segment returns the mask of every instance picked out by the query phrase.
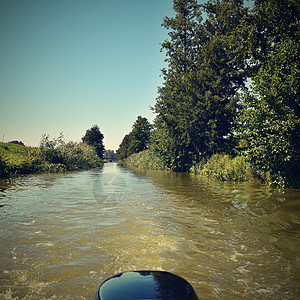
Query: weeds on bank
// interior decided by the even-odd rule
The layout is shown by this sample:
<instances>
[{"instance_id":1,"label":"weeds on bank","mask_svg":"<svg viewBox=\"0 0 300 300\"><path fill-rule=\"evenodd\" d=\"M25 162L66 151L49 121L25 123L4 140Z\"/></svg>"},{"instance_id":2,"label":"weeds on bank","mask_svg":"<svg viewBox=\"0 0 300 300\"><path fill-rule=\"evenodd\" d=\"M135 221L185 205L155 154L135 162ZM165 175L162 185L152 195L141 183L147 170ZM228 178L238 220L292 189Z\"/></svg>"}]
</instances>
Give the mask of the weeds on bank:
<instances>
[{"instance_id":1,"label":"weeds on bank","mask_svg":"<svg viewBox=\"0 0 300 300\"><path fill-rule=\"evenodd\" d=\"M84 143L70 143L62 145L56 148L43 148L31 147L7 143L0 143L0 177L7 177L19 174L27 174L39 172L54 172L52 173L92 168L100 166L103 162L96 153L94 148Z\"/></svg>"},{"instance_id":2,"label":"weeds on bank","mask_svg":"<svg viewBox=\"0 0 300 300\"><path fill-rule=\"evenodd\" d=\"M138 168L156 170L167 170L160 158L155 155L151 150L145 150L138 153L135 153L131 155L125 160L124 164L125 166Z\"/></svg>"},{"instance_id":3,"label":"weeds on bank","mask_svg":"<svg viewBox=\"0 0 300 300\"><path fill-rule=\"evenodd\" d=\"M239 156L232 158L228 155L224 154L216 154L207 159L204 159L200 162L191 167L190 172L202 175L224 181L246 181L251 179L252 177L249 163L245 160L247 159L243 156ZM124 165L128 167L132 167L145 169L160 170L167 170L163 163L161 159L154 154L151 150L146 150L141 152L133 154L124 161Z\"/></svg>"},{"instance_id":4,"label":"weeds on bank","mask_svg":"<svg viewBox=\"0 0 300 300\"><path fill-rule=\"evenodd\" d=\"M190 171L199 174L214 178L219 180L226 181L246 181L252 178L251 172L249 164L244 156L237 156L232 159L229 155L223 154L216 154L207 159L202 161L196 164L192 167Z\"/></svg>"}]
</instances>

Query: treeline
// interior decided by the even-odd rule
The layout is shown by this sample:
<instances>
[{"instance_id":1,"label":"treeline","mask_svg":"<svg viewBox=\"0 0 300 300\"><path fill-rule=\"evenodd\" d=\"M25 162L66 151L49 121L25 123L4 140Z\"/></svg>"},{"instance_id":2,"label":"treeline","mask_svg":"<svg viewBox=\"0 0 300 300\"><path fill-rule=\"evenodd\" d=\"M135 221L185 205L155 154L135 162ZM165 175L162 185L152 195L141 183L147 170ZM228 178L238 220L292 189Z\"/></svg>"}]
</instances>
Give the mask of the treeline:
<instances>
[{"instance_id":1,"label":"treeline","mask_svg":"<svg viewBox=\"0 0 300 300\"><path fill-rule=\"evenodd\" d=\"M135 122L132 127L132 131L124 137L116 153L117 158L119 161L124 160L134 153L138 153L144 150L148 149L150 143L151 137L151 131L152 127L147 118L142 117L138 116Z\"/></svg>"},{"instance_id":2,"label":"treeline","mask_svg":"<svg viewBox=\"0 0 300 300\"><path fill-rule=\"evenodd\" d=\"M153 109L156 115L149 140L150 146L146 144L142 148L151 148L151 152L160 159L166 168L176 171L186 171L201 165L215 154L222 153L234 157L239 156L249 164L253 175L263 181L281 186L299 186L300 137L299 118L300 109L299 102L299 4L297 0L256 0L251 8L245 7L242 0L209 1L201 5L195 0L174 0L175 17L166 17L161 25L168 30L169 38L162 43L162 49L166 54L167 68L162 70L163 84L158 90L158 97ZM143 150L129 146L133 133L125 137L118 151L120 159L133 152ZM124 148L129 151L124 156Z\"/></svg>"},{"instance_id":3,"label":"treeline","mask_svg":"<svg viewBox=\"0 0 300 300\"><path fill-rule=\"evenodd\" d=\"M66 142L62 133L56 138L50 139L49 135L44 134L41 139L39 147L27 147L21 142L15 141L8 143L0 143L0 177L7 177L19 174L27 174L41 172L59 172L79 170L93 168L101 166L103 162L104 147L103 142L103 135L100 131L98 125L95 125L87 130L83 138L81 143L70 142Z\"/></svg>"}]
</instances>

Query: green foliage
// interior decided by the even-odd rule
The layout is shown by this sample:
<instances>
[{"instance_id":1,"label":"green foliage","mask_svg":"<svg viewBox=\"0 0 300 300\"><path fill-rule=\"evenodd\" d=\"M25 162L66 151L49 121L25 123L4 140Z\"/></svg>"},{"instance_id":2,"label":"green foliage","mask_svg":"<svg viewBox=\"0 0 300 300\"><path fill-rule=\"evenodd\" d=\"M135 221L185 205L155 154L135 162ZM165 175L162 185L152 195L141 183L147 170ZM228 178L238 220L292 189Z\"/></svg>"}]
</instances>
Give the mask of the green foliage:
<instances>
[{"instance_id":1,"label":"green foliage","mask_svg":"<svg viewBox=\"0 0 300 300\"><path fill-rule=\"evenodd\" d=\"M100 166L102 162L101 158L99 156L96 152L96 147L83 142L78 144L72 142L66 143L61 132L59 138L51 140L49 139L49 135L43 135L40 144L40 148L44 158L45 163L42 167L42 171L53 172L70 171L83 169L87 169ZM96 133L92 132L95 136L99 135L96 127ZM90 131L88 135L89 138L93 137Z\"/></svg>"},{"instance_id":2,"label":"green foliage","mask_svg":"<svg viewBox=\"0 0 300 300\"><path fill-rule=\"evenodd\" d=\"M272 57L274 48L277 48L281 43L287 37L295 42L299 41L299 17L300 13L299 2L298 0L256 0L254 5L253 12L246 17L242 25L237 30L239 34L236 38L238 39L239 46L239 51L243 52L242 54L250 60L251 74L255 76L261 65L267 62L270 57Z\"/></svg>"},{"instance_id":3,"label":"green foliage","mask_svg":"<svg viewBox=\"0 0 300 300\"><path fill-rule=\"evenodd\" d=\"M300 183L300 150L299 55L300 51L299 16L299 3L295 0L256 0L252 10L245 9L242 0L207 1L200 7L195 0L174 0L175 17L165 19L162 25L169 31L169 39L162 44L162 49L166 51L168 68L163 70L164 82L159 89L159 94L154 110L156 114L153 151L163 162L169 168L176 171L185 171L198 162L217 153L243 154L243 158L250 162L253 174L264 181L281 186L289 185L298 187ZM221 172L211 171L216 178L242 178L244 176L227 171L226 176ZM201 18L201 10L205 12L207 17L204 23ZM205 172L210 172L210 165Z\"/></svg>"},{"instance_id":4,"label":"green foliage","mask_svg":"<svg viewBox=\"0 0 300 300\"><path fill-rule=\"evenodd\" d=\"M106 161L111 162L116 161L116 155L114 151L115 150L105 150L104 155L104 157L103 157Z\"/></svg>"},{"instance_id":5,"label":"green foliage","mask_svg":"<svg viewBox=\"0 0 300 300\"><path fill-rule=\"evenodd\" d=\"M0 156L0 178L7 177L9 173L9 169L6 163L6 162L2 156Z\"/></svg>"},{"instance_id":6,"label":"green foliage","mask_svg":"<svg viewBox=\"0 0 300 300\"><path fill-rule=\"evenodd\" d=\"M62 131L59 135L59 137L57 138L50 139L50 138L49 134L43 134L41 139L40 141L39 148L42 149L54 149L59 146L64 146L65 144L65 140L63 132Z\"/></svg>"},{"instance_id":7,"label":"green foliage","mask_svg":"<svg viewBox=\"0 0 300 300\"><path fill-rule=\"evenodd\" d=\"M129 155L130 141L130 134L126 134L123 139L118 149L116 155L117 153L117 159L120 161L126 159L130 154Z\"/></svg>"},{"instance_id":8,"label":"green foliage","mask_svg":"<svg viewBox=\"0 0 300 300\"><path fill-rule=\"evenodd\" d=\"M242 84L244 79L245 62L241 56L234 51L234 32L246 12L242 5L242 1L234 0L222 1L210 1L203 7L209 18L203 23L201 16L201 10L196 1L190 0L174 1L174 9L177 15L173 18L165 18L163 25L169 32L170 39L164 42L162 46L167 55L168 69L163 71L164 81L163 86L159 88L159 94L154 110L157 115L155 122L155 137L156 143L155 150L170 168L176 171L187 171L193 163L205 155L210 155L218 151L223 151L233 134L232 126L237 110L237 91Z\"/></svg>"},{"instance_id":9,"label":"green foliage","mask_svg":"<svg viewBox=\"0 0 300 300\"><path fill-rule=\"evenodd\" d=\"M164 164L161 159L157 156L150 150L148 150L150 149L139 152L140 153L135 153L131 155L125 160L124 164L128 167L132 167L145 169L158 170L167 170L166 166Z\"/></svg>"},{"instance_id":10,"label":"green foliage","mask_svg":"<svg viewBox=\"0 0 300 300\"><path fill-rule=\"evenodd\" d=\"M214 178L219 180L226 181L245 181L249 180L252 176L251 175L250 165L249 164L244 156L239 156L232 158L228 155L220 154L216 154L206 160L204 159L199 163L198 163L192 167L190 171L199 174Z\"/></svg>"},{"instance_id":11,"label":"green foliage","mask_svg":"<svg viewBox=\"0 0 300 300\"><path fill-rule=\"evenodd\" d=\"M130 156L131 154L140 152L144 150L148 149L148 146L151 141L151 131L152 127L147 118L142 117L138 116L135 122L132 127L132 131L124 137L117 151L117 156L118 160L123 160Z\"/></svg>"},{"instance_id":12,"label":"green foliage","mask_svg":"<svg viewBox=\"0 0 300 300\"><path fill-rule=\"evenodd\" d=\"M57 149L61 155L61 161L67 170L71 170L72 171L74 170L87 169L101 166L102 161L98 155L93 147L84 143L74 144L76 143L70 143L65 146Z\"/></svg>"},{"instance_id":13,"label":"green foliage","mask_svg":"<svg viewBox=\"0 0 300 300\"><path fill-rule=\"evenodd\" d=\"M22 141L14 140L9 142L10 143L20 145L25 146L23 142Z\"/></svg>"},{"instance_id":14,"label":"green foliage","mask_svg":"<svg viewBox=\"0 0 300 300\"><path fill-rule=\"evenodd\" d=\"M85 135L82 139L82 141L94 147L98 156L102 159L103 159L104 150L105 150L103 143L103 140L104 136L101 132L98 125L94 125L89 129L87 130Z\"/></svg>"},{"instance_id":15,"label":"green foliage","mask_svg":"<svg viewBox=\"0 0 300 300\"><path fill-rule=\"evenodd\" d=\"M151 134L151 128L152 128L149 122L146 118L139 116L138 115L137 119L133 125L132 130L130 134L130 138L131 136L129 151L132 153L137 153L144 150L148 148L148 144L150 140Z\"/></svg>"},{"instance_id":16,"label":"green foliage","mask_svg":"<svg viewBox=\"0 0 300 300\"><path fill-rule=\"evenodd\" d=\"M0 143L0 176L4 177L8 176L12 174L27 174L39 171L41 165L43 161L43 156L41 152L38 148L30 147L26 147L21 145L8 143Z\"/></svg>"},{"instance_id":17,"label":"green foliage","mask_svg":"<svg viewBox=\"0 0 300 300\"><path fill-rule=\"evenodd\" d=\"M71 143L59 146L55 149L51 149L30 147L7 143L0 143L0 177L7 177L19 174L27 174L39 172L59 172L93 168L98 167L102 164L102 160L97 155L94 148L84 143L77 144Z\"/></svg>"},{"instance_id":18,"label":"green foliage","mask_svg":"<svg viewBox=\"0 0 300 300\"><path fill-rule=\"evenodd\" d=\"M245 139L249 146L245 153L257 177L266 182L281 186L300 186L300 136L299 75L299 55L300 51L299 38L299 30L296 25L299 21L299 7L294 0L279 1L273 0L271 1L257 1L253 14L248 27L251 37L247 45L252 54L252 59L255 72L252 72L252 90L246 90L243 94L244 107L240 116L237 128L241 138Z\"/></svg>"}]
</instances>

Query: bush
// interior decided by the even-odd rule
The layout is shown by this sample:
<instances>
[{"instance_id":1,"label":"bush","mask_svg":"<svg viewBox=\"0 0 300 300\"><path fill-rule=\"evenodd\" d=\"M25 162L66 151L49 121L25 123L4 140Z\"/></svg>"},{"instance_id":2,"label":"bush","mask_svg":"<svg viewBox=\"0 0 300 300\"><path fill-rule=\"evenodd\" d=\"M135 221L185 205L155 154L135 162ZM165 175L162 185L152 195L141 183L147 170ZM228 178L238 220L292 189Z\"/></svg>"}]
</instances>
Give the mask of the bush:
<instances>
[{"instance_id":1,"label":"bush","mask_svg":"<svg viewBox=\"0 0 300 300\"><path fill-rule=\"evenodd\" d=\"M249 163L246 162L246 158L243 156L237 156L231 159L229 155L219 154L215 154L208 159L201 162L195 165L191 168L191 172L193 172L220 180L225 181L248 181L251 177L251 173Z\"/></svg>"},{"instance_id":2,"label":"bush","mask_svg":"<svg viewBox=\"0 0 300 300\"><path fill-rule=\"evenodd\" d=\"M37 148L30 147L26 147L21 145L10 143L1 143L0 152L1 161L0 166L0 176L4 177L15 174L26 174L35 172L40 170L40 166L43 162L43 157L41 151Z\"/></svg>"},{"instance_id":3,"label":"bush","mask_svg":"<svg viewBox=\"0 0 300 300\"><path fill-rule=\"evenodd\" d=\"M145 150L138 153L135 153L131 155L126 159L124 164L129 167L133 167L146 169L157 170L167 170L167 168L164 164L163 161L150 150Z\"/></svg>"},{"instance_id":4,"label":"bush","mask_svg":"<svg viewBox=\"0 0 300 300\"><path fill-rule=\"evenodd\" d=\"M0 156L0 177L7 177L10 172L9 173L9 169L4 159Z\"/></svg>"},{"instance_id":5,"label":"bush","mask_svg":"<svg viewBox=\"0 0 300 300\"><path fill-rule=\"evenodd\" d=\"M94 147L86 144L87 143L73 144L75 143L70 143L65 146L57 149L60 151L62 163L65 165L67 170L75 170L92 168L100 166L102 163L102 161L99 156L98 156Z\"/></svg>"},{"instance_id":6,"label":"bush","mask_svg":"<svg viewBox=\"0 0 300 300\"><path fill-rule=\"evenodd\" d=\"M53 147L49 148L44 147L42 148L28 147L15 144L4 143L0 143L0 177L6 177L18 174L26 174L40 172L60 172L92 168L101 166L103 162L96 153L94 147L88 145L84 143L76 144L74 143L62 144L56 148Z\"/></svg>"},{"instance_id":7,"label":"bush","mask_svg":"<svg viewBox=\"0 0 300 300\"><path fill-rule=\"evenodd\" d=\"M40 150L42 151L45 162L45 164L42 169L48 172L54 172L69 171L92 168L100 166L103 163L101 158L97 154L95 146L89 144L84 142L79 144L72 142L65 143L63 134L61 133L58 138L50 140L49 135L43 135L40 144Z\"/></svg>"}]
</instances>

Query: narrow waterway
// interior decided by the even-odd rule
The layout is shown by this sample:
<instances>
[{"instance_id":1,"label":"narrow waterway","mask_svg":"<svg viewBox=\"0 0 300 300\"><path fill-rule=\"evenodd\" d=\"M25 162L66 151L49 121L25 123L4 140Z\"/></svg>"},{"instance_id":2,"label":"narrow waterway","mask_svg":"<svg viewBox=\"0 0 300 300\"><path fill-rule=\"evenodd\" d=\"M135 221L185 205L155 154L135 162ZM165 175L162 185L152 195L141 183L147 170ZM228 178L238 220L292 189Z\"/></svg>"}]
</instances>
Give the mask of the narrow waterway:
<instances>
[{"instance_id":1,"label":"narrow waterway","mask_svg":"<svg viewBox=\"0 0 300 300\"><path fill-rule=\"evenodd\" d=\"M152 171L130 171L111 162L100 169L62 174L44 174L19 177L9 182L0 180L0 299L92 299L101 281L119 272L131 270L163 270L172 272L185 278L192 284L200 299L300 299L300 190L278 190L253 183L232 183L220 182L189 174Z\"/></svg>"}]
</instances>

